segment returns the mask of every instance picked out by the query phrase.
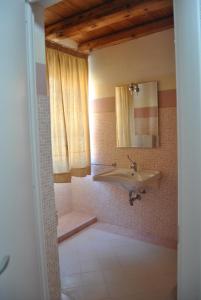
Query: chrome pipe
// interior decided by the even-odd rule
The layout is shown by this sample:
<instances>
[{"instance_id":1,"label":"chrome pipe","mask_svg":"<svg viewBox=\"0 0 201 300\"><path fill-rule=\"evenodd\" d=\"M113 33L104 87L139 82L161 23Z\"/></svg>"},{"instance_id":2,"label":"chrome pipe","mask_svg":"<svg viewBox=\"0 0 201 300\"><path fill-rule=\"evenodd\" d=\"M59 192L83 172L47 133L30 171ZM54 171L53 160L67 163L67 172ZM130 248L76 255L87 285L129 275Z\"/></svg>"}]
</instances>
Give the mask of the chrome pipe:
<instances>
[{"instance_id":1,"label":"chrome pipe","mask_svg":"<svg viewBox=\"0 0 201 300\"><path fill-rule=\"evenodd\" d=\"M97 163L93 163L90 165L99 166L103 166L112 167L116 167L117 165L117 163L115 162L111 164L105 164Z\"/></svg>"}]
</instances>

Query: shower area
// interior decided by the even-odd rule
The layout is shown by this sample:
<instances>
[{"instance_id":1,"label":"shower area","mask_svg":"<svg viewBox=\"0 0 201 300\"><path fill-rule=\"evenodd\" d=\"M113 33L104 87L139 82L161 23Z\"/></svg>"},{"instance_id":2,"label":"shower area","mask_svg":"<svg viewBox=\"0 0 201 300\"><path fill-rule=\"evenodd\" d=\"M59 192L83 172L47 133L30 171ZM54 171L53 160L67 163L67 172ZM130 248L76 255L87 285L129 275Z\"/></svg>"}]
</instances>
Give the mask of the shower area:
<instances>
[{"instance_id":1,"label":"shower area","mask_svg":"<svg viewBox=\"0 0 201 300\"><path fill-rule=\"evenodd\" d=\"M89 212L82 212L74 207L74 177L83 178L88 176L91 172L90 143L89 132L88 95L88 56L76 53L56 44L51 42L46 42L46 51L48 82L50 98L51 124L52 151L54 178L55 198L58 223L58 242L62 241L97 221L97 217Z\"/></svg>"},{"instance_id":2,"label":"shower area","mask_svg":"<svg viewBox=\"0 0 201 300\"><path fill-rule=\"evenodd\" d=\"M89 226L97 222L97 217L91 213L84 212L76 210L73 206L72 194L72 190L71 183L58 183L60 184L55 183L54 185L55 193L55 200L58 219L58 225L57 229L58 233L58 242L61 242L70 237Z\"/></svg>"}]
</instances>

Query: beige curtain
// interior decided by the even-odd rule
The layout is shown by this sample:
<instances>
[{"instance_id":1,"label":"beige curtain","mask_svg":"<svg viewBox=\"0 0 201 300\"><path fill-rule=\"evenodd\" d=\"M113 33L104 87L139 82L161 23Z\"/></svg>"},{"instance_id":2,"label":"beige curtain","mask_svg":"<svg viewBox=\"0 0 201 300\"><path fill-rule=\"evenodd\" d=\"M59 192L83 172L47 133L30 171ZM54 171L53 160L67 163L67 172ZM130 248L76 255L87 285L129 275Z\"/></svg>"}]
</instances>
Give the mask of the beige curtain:
<instances>
[{"instance_id":1,"label":"beige curtain","mask_svg":"<svg viewBox=\"0 0 201 300\"><path fill-rule=\"evenodd\" d=\"M54 176L55 182L71 182L71 176L85 176L90 173L90 149L89 134L88 111L88 67L86 59L72 56L54 49L48 48L46 49L47 63L47 69L49 81L49 88L51 115L52 152Z\"/></svg>"}]
</instances>

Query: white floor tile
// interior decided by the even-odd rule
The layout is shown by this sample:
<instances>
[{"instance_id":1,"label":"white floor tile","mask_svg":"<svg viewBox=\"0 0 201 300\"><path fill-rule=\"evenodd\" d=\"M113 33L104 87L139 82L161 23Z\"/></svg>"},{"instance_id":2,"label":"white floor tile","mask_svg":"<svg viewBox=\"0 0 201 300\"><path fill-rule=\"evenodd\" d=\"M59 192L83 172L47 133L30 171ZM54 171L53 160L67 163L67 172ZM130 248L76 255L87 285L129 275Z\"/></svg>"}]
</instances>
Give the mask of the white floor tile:
<instances>
[{"instance_id":1,"label":"white floor tile","mask_svg":"<svg viewBox=\"0 0 201 300\"><path fill-rule=\"evenodd\" d=\"M87 260L82 260L80 263L81 270L82 274L84 272L99 271L101 270L101 266L98 260L96 259L92 259L88 258Z\"/></svg>"},{"instance_id":2,"label":"white floor tile","mask_svg":"<svg viewBox=\"0 0 201 300\"><path fill-rule=\"evenodd\" d=\"M135 240L131 238L103 231L93 228L89 228L60 244L59 249L61 280L62 291L67 295L69 300L163 300L175 300L176 272L176 251L162 247Z\"/></svg>"},{"instance_id":3,"label":"white floor tile","mask_svg":"<svg viewBox=\"0 0 201 300\"><path fill-rule=\"evenodd\" d=\"M83 292L81 287L73 287L75 288L62 289L62 293L67 296L67 299L72 300L85 300L84 295L83 297Z\"/></svg>"},{"instance_id":4,"label":"white floor tile","mask_svg":"<svg viewBox=\"0 0 201 300\"><path fill-rule=\"evenodd\" d=\"M104 279L103 275L101 271L93 271L95 272L91 272L81 273L81 282L83 286L88 285L100 285L98 284L104 285Z\"/></svg>"},{"instance_id":5,"label":"white floor tile","mask_svg":"<svg viewBox=\"0 0 201 300\"><path fill-rule=\"evenodd\" d=\"M64 265L63 266L60 262L60 273L62 277L63 277L74 274L78 274L82 271L81 270L79 262L70 262L68 263Z\"/></svg>"},{"instance_id":6,"label":"white floor tile","mask_svg":"<svg viewBox=\"0 0 201 300\"><path fill-rule=\"evenodd\" d=\"M61 277L61 283L62 287L66 289L66 288L70 288L79 287L81 284L81 277L80 273L78 274L70 275Z\"/></svg>"},{"instance_id":7,"label":"white floor tile","mask_svg":"<svg viewBox=\"0 0 201 300\"><path fill-rule=\"evenodd\" d=\"M103 300L107 297L109 296L105 285L103 284L98 284L94 285L88 284L90 285L84 285L82 288L84 299L85 300Z\"/></svg>"}]
</instances>

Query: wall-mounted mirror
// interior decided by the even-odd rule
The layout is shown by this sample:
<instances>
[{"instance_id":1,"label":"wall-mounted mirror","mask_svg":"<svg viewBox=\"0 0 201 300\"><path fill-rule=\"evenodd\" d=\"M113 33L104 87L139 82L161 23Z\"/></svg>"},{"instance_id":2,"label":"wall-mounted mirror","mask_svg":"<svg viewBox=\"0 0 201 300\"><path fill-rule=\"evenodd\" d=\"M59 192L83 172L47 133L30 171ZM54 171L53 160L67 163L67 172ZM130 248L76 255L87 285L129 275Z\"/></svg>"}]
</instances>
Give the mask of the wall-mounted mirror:
<instances>
[{"instance_id":1,"label":"wall-mounted mirror","mask_svg":"<svg viewBox=\"0 0 201 300\"><path fill-rule=\"evenodd\" d=\"M117 147L128 147L151 148L159 146L158 125L158 95L157 82L147 82L145 83L133 83L121 86L115 88L116 116L116 131Z\"/></svg>"}]
</instances>

